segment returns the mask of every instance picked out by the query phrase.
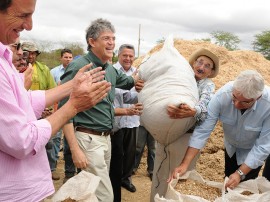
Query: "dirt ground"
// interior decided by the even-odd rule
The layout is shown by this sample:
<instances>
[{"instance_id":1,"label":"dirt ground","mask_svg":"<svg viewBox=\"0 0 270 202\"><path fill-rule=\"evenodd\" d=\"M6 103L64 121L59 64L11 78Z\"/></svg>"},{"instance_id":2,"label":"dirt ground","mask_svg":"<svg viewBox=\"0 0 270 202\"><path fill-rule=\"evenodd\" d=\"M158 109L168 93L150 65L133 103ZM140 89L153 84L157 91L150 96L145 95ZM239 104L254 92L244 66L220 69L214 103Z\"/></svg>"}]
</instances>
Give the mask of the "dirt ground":
<instances>
[{"instance_id":1,"label":"dirt ground","mask_svg":"<svg viewBox=\"0 0 270 202\"><path fill-rule=\"evenodd\" d=\"M216 128L212 133L205 148L202 150L199 158L196 165L196 170L202 175L204 179L219 182L223 182L224 176L224 156L223 135L223 131L221 125L217 124ZM137 189L136 193L132 193L123 188L122 189L122 202L149 202L151 186L151 182L146 170L147 166L146 159L146 150L145 150L141 163L138 170L132 178L133 182ZM58 163L57 172L61 174L61 179L53 182L55 186L56 192L62 185L64 174L64 166L63 155L60 151L60 158Z\"/></svg>"},{"instance_id":2,"label":"dirt ground","mask_svg":"<svg viewBox=\"0 0 270 202\"><path fill-rule=\"evenodd\" d=\"M196 170L206 179L217 181L223 181L224 164L223 141L223 135L222 130L220 125L218 125L215 130L212 134L206 146L202 151L199 160L197 161ZM139 168L135 174L132 178L133 182L137 189L136 193L132 193L123 188L122 189L122 202L149 202L151 186L151 181L147 174L146 151L145 151ZM64 166L63 155L60 151L60 159L58 163L57 171L61 176L61 180L54 181L55 189L58 190L62 185L63 180L64 176Z\"/></svg>"},{"instance_id":3,"label":"dirt ground","mask_svg":"<svg viewBox=\"0 0 270 202\"><path fill-rule=\"evenodd\" d=\"M150 193L151 181L147 174L146 167L146 155L144 154L139 168L136 173L132 178L133 182L137 189L136 193L132 193L123 188L122 189L122 201L125 202L139 202L137 201L144 202L148 202L150 197ZM60 175L60 180L58 180L54 181L54 184L56 191L62 186L64 177L64 166L63 153L61 152L60 151L59 156L60 156L57 167L57 171Z\"/></svg>"},{"instance_id":4,"label":"dirt ground","mask_svg":"<svg viewBox=\"0 0 270 202\"><path fill-rule=\"evenodd\" d=\"M218 76L213 79L217 89L218 89L230 80L234 80L237 75L242 71L248 69L254 69L261 73L265 79L266 84L270 84L270 75L269 73L270 61L266 60L261 54L251 51L240 50L234 51L229 51L223 47L220 47L214 44L208 42L198 41L187 41L178 39L180 40L175 40L175 48L187 59L192 52L202 47L206 48L217 54L220 59L220 68ZM205 148L201 152L200 157L196 165L196 170L207 180L223 182L224 172L224 155L223 136L223 132L220 124L218 124L212 133ZM151 183L146 171L146 155L144 155L138 171L133 177L133 182L137 189L138 190L134 193L129 192L122 188L122 202L149 202ZM62 184L64 175L62 154L60 154L60 159L58 165L58 172L61 173L61 179L53 182L57 191ZM162 43L153 48L150 52L151 53L158 51L162 47ZM143 58L143 57L137 59L134 63L135 67L139 65Z\"/></svg>"}]
</instances>

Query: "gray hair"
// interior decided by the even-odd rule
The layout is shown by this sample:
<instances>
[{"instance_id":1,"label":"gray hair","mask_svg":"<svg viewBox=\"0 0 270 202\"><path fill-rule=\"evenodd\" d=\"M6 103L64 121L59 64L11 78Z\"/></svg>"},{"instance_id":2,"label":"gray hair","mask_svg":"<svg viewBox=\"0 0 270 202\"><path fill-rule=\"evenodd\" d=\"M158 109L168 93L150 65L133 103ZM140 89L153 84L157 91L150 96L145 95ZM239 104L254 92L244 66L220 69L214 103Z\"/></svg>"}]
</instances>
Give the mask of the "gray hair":
<instances>
[{"instance_id":1,"label":"gray hair","mask_svg":"<svg viewBox=\"0 0 270 202\"><path fill-rule=\"evenodd\" d=\"M129 44L123 44L119 47L118 54L119 56L123 50L124 49L129 49L133 50L133 51L135 55L135 49L133 45Z\"/></svg>"},{"instance_id":2,"label":"gray hair","mask_svg":"<svg viewBox=\"0 0 270 202\"><path fill-rule=\"evenodd\" d=\"M264 80L261 74L254 70L246 70L242 72L241 72L234 82L233 87L233 89L239 92L244 97L248 99L256 99L260 96L261 96L264 89Z\"/></svg>"},{"instance_id":3,"label":"gray hair","mask_svg":"<svg viewBox=\"0 0 270 202\"><path fill-rule=\"evenodd\" d=\"M95 40L97 39L102 32L106 31L110 31L114 33L115 33L115 29L113 25L107 20L100 18L92 22L88 28L86 30L86 40L88 45L87 50L90 50L91 46L88 42L88 39L91 38Z\"/></svg>"}]
</instances>

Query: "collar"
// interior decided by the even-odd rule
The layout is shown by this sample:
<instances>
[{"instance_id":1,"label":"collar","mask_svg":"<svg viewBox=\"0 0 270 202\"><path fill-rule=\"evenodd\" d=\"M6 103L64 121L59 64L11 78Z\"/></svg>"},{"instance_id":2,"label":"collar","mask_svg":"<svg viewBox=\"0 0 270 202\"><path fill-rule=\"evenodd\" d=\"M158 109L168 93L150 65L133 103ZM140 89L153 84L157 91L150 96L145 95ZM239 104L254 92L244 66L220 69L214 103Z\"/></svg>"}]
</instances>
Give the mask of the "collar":
<instances>
[{"instance_id":1,"label":"collar","mask_svg":"<svg viewBox=\"0 0 270 202\"><path fill-rule=\"evenodd\" d=\"M132 66L131 67L128 71L125 70L119 62L119 60L117 63L113 65L115 68L124 72L128 72L131 71L129 72L134 73L136 70L136 68Z\"/></svg>"},{"instance_id":2,"label":"collar","mask_svg":"<svg viewBox=\"0 0 270 202\"><path fill-rule=\"evenodd\" d=\"M95 66L96 67L102 67L103 70L107 68L109 65L109 64L107 61L104 65L99 58L90 50L89 49L87 56L86 54L87 61L88 59L90 63L91 61Z\"/></svg>"},{"instance_id":3,"label":"collar","mask_svg":"<svg viewBox=\"0 0 270 202\"><path fill-rule=\"evenodd\" d=\"M62 63L60 66L59 64L59 69L61 70L65 69Z\"/></svg>"}]
</instances>

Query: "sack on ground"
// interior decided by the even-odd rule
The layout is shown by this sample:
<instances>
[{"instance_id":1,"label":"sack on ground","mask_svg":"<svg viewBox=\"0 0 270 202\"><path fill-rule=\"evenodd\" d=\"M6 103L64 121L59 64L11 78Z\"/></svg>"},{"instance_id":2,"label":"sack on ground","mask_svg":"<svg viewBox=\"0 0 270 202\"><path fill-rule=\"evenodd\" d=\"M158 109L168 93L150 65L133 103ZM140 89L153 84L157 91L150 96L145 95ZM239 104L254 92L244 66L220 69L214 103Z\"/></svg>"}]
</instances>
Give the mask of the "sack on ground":
<instances>
[{"instance_id":1,"label":"sack on ground","mask_svg":"<svg viewBox=\"0 0 270 202\"><path fill-rule=\"evenodd\" d=\"M158 142L165 145L169 144L177 139L192 127L195 122L195 118L175 119L170 119L167 113L167 106L170 104L178 106L182 103L185 103L192 107L194 107L198 100L198 91L193 70L186 59L175 49L172 35L166 39L163 47L160 51L155 53L150 56L146 56L139 68L139 75L145 82L144 87L138 96L139 102L143 103L144 108L141 117L141 123L153 136Z\"/></svg>"},{"instance_id":2,"label":"sack on ground","mask_svg":"<svg viewBox=\"0 0 270 202\"><path fill-rule=\"evenodd\" d=\"M227 193L223 195L223 198L219 198L214 202L229 202L233 201L242 202L269 202L270 200L270 183L266 178L262 177L259 177L253 180L248 180L241 183L234 189L233 190L229 189ZM225 182L228 180L227 178Z\"/></svg>"},{"instance_id":3,"label":"sack on ground","mask_svg":"<svg viewBox=\"0 0 270 202\"><path fill-rule=\"evenodd\" d=\"M87 202L89 201L94 202L98 202L98 200L95 194L95 192L100 180L100 177L96 176L93 174L85 171L81 171L79 174L71 178L64 184L62 186L53 196L51 201L54 202L61 202L67 199L72 199L79 202Z\"/></svg>"},{"instance_id":4,"label":"sack on ground","mask_svg":"<svg viewBox=\"0 0 270 202\"><path fill-rule=\"evenodd\" d=\"M263 177L259 177L253 180L249 180L241 183L233 190L229 189L225 192L225 185L228 180L228 178L225 179L224 183L204 180L200 174L194 170L186 172L186 174L173 180L169 184L168 189L165 195L165 197L161 197L157 194L155 197L155 202L208 202L212 201L217 202L230 202L234 201L241 202L270 202L270 183L267 179ZM210 187L208 193L204 190L200 189L200 191L205 193L200 193L200 194L207 197L201 197L190 194L185 194L181 193L175 189L179 179L191 179L206 186ZM208 200L206 199L209 195L213 194L212 188L215 189L219 189L222 195L212 200ZM196 184L194 188L196 190Z\"/></svg>"}]
</instances>

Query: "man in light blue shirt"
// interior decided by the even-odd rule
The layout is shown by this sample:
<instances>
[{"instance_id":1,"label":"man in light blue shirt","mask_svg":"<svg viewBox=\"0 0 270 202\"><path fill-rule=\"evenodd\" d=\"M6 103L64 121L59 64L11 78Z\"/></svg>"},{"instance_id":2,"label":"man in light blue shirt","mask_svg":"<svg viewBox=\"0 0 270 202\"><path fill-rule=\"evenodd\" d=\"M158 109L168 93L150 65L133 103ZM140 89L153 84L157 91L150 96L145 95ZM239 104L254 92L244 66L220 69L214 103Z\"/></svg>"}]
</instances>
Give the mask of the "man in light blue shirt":
<instances>
[{"instance_id":1,"label":"man in light blue shirt","mask_svg":"<svg viewBox=\"0 0 270 202\"><path fill-rule=\"evenodd\" d=\"M61 80L60 77L64 74L65 70L68 65L73 59L73 55L71 50L69 49L64 48L63 50L62 48L60 55L60 59L61 65L58 66L50 70L56 84L59 85ZM60 150L61 139L62 133L62 128L52 139L51 144L52 142L52 148L51 152L49 159L49 161L52 173L52 177L55 181L60 179L59 173L55 172L57 166L58 154ZM65 177L64 181L65 181L69 178L74 176L75 171L75 167L73 163L69 146L65 138L64 139L64 149L65 171Z\"/></svg>"},{"instance_id":2,"label":"man in light blue shirt","mask_svg":"<svg viewBox=\"0 0 270 202\"><path fill-rule=\"evenodd\" d=\"M178 174L183 175L187 170L188 166L193 158L199 153L199 150L203 148L207 140L219 119L222 123L224 132L225 156L225 175L229 176L229 180L225 186L232 189L238 185L242 180L255 179L258 175L260 170L265 160L268 156L270 152L270 88L265 86L263 77L257 72L253 70L245 70L239 75L234 82L230 82L228 83L218 90L209 103L208 108L208 115L205 121L200 126L196 127L194 132L190 139L189 147L185 156L180 165L174 171L169 181Z\"/></svg>"},{"instance_id":3,"label":"man in light blue shirt","mask_svg":"<svg viewBox=\"0 0 270 202\"><path fill-rule=\"evenodd\" d=\"M50 71L53 76L54 79L56 83L57 84L59 85L61 80L60 77L64 74L65 70L68 65L73 59L72 51L69 49L64 48L64 49L61 50L61 56L60 61L62 64L54 68Z\"/></svg>"}]
</instances>

